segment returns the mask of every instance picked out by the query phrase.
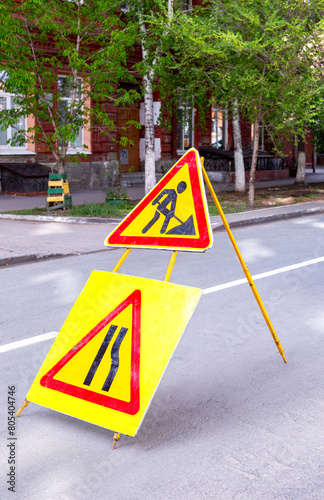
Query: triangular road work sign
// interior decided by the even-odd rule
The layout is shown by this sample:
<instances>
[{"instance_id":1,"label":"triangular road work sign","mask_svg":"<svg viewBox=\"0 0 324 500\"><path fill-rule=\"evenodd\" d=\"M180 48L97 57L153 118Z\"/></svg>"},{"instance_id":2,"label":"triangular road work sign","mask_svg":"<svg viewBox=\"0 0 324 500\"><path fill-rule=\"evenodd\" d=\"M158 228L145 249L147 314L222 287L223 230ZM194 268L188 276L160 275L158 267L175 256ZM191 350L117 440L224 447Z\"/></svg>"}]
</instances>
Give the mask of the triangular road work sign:
<instances>
[{"instance_id":1,"label":"triangular road work sign","mask_svg":"<svg viewBox=\"0 0 324 500\"><path fill-rule=\"evenodd\" d=\"M83 290L74 305L26 396L27 400L109 429L132 436L136 433L143 419L154 393L175 348L203 292L199 289L154 280L98 271L93 271Z\"/></svg>"},{"instance_id":2,"label":"triangular road work sign","mask_svg":"<svg viewBox=\"0 0 324 500\"><path fill-rule=\"evenodd\" d=\"M106 246L140 247L195 251L203 251L212 246L213 240L202 175L200 159L198 152L192 148L185 154L115 229L107 238L105 242Z\"/></svg>"},{"instance_id":3,"label":"triangular road work sign","mask_svg":"<svg viewBox=\"0 0 324 500\"><path fill-rule=\"evenodd\" d=\"M84 337L50 370L40 380L40 385L78 398L133 415L139 411L139 378L140 356L140 329L141 307L141 290L135 290L131 295L101 321ZM119 386L126 386L126 393L130 385L128 401L110 396L111 390L117 391L116 382L118 383L119 357L122 343L127 335L131 337L131 348L128 354L130 371L126 380L119 380ZM94 358L85 377L80 377L79 365ZM100 379L100 369L104 366L109 368L103 383L96 384L96 380ZM99 348L97 342L91 344L89 343L98 336L100 336ZM133 310L121 316L123 312L128 307ZM110 360L106 354L109 347L112 347L109 351ZM87 353L81 351L87 349Z\"/></svg>"}]
</instances>

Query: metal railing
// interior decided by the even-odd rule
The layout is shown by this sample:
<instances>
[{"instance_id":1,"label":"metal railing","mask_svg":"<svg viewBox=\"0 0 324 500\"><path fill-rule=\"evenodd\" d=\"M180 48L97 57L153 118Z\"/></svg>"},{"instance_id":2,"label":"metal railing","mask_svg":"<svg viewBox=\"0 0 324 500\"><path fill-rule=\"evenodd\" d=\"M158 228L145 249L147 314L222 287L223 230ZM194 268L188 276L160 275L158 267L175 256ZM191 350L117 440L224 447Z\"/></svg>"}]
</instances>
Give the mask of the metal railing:
<instances>
[{"instance_id":1,"label":"metal railing","mask_svg":"<svg viewBox=\"0 0 324 500\"><path fill-rule=\"evenodd\" d=\"M258 157L256 171L278 170L282 170L286 168L295 168L297 165L297 161L293 158L269 157ZM216 158L206 157L204 163L204 165L207 171L222 171L231 172L235 171L235 164L233 158ZM244 158L244 167L246 171L250 171L252 162L252 157Z\"/></svg>"}]
</instances>

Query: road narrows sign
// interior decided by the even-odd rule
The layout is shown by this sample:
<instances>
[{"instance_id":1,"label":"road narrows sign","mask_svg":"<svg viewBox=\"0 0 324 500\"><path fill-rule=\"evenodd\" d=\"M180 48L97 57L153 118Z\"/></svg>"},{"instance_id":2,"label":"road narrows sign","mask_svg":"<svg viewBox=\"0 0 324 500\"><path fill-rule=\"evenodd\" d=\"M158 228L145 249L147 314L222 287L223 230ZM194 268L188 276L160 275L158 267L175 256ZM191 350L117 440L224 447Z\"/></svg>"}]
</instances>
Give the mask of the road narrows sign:
<instances>
[{"instance_id":1,"label":"road narrows sign","mask_svg":"<svg viewBox=\"0 0 324 500\"><path fill-rule=\"evenodd\" d=\"M154 280L98 271L93 271L83 290L75 303L26 396L27 400L109 429L132 436L136 434L171 356L203 292L199 289Z\"/></svg>"},{"instance_id":2,"label":"road narrows sign","mask_svg":"<svg viewBox=\"0 0 324 500\"><path fill-rule=\"evenodd\" d=\"M140 356L140 338L141 294L139 290L135 290L131 295L101 321L83 338L50 370L40 380L40 385L91 402L130 414L136 414L139 409L139 378ZM129 401L111 397L110 393L120 365L119 352L126 334L131 334L132 340L129 361L130 380L121 382L126 385L130 384L130 392ZM78 385L71 383L77 370L75 369L80 362L77 355L83 349L97 336L101 334L105 328L105 335L84 380L80 379ZM105 380L95 390L91 390L95 376L98 372L101 363L109 367ZM118 318L127 307L132 307L131 321ZM107 349L111 343L110 355L112 360L104 359ZM62 373L64 368L69 368L66 373ZM67 366L71 364L73 359L75 366Z\"/></svg>"},{"instance_id":3,"label":"road narrows sign","mask_svg":"<svg viewBox=\"0 0 324 500\"><path fill-rule=\"evenodd\" d=\"M190 149L172 168L151 191L115 229L106 239L105 244L109 246L164 248L176 250L203 251L213 245L213 239L203 181L199 153L194 149Z\"/></svg>"}]
</instances>

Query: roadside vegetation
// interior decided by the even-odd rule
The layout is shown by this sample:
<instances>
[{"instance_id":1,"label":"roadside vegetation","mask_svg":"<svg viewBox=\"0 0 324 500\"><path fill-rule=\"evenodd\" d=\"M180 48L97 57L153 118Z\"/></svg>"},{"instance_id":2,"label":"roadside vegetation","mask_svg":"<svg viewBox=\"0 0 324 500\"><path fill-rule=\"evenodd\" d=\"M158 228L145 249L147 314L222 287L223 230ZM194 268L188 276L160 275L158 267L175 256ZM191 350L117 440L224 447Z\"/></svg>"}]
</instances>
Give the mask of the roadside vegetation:
<instances>
[{"instance_id":1,"label":"roadside vegetation","mask_svg":"<svg viewBox=\"0 0 324 500\"><path fill-rule=\"evenodd\" d=\"M324 183L318 183L299 186L295 185L278 187L258 188L255 192L255 209L266 208L305 202L324 200ZM88 217L111 218L122 219L132 210L138 201L126 202L122 207L113 207L106 203L96 204L95 203L76 206L63 210L49 210L45 208L38 208L27 210L13 211L9 213L20 215L48 215L60 217ZM243 212L251 209L249 206L248 193L236 192L237 191L226 192L218 192L217 195L225 214ZM211 216L219 214L209 194L207 194L207 199L209 208L209 212Z\"/></svg>"}]
</instances>

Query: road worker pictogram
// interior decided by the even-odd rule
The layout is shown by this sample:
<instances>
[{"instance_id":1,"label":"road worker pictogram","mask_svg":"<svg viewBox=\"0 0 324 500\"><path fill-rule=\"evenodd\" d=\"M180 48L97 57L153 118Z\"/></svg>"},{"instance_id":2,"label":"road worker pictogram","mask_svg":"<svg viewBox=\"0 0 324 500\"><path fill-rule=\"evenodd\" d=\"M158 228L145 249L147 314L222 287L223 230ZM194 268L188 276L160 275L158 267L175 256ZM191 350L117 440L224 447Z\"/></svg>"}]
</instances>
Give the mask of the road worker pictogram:
<instances>
[{"instance_id":1,"label":"road worker pictogram","mask_svg":"<svg viewBox=\"0 0 324 500\"><path fill-rule=\"evenodd\" d=\"M156 205L156 212L153 218L145 227L142 231L143 235L160 219L160 215L164 216L164 221L160 233L163 234L177 234L194 235L196 234L192 215L184 222L182 221L175 215L177 199L177 195L182 193L186 190L187 186L186 182L180 180L176 190L172 189L165 189L153 200L152 205ZM167 232L168 226L172 218L176 219L180 224Z\"/></svg>"}]
</instances>

